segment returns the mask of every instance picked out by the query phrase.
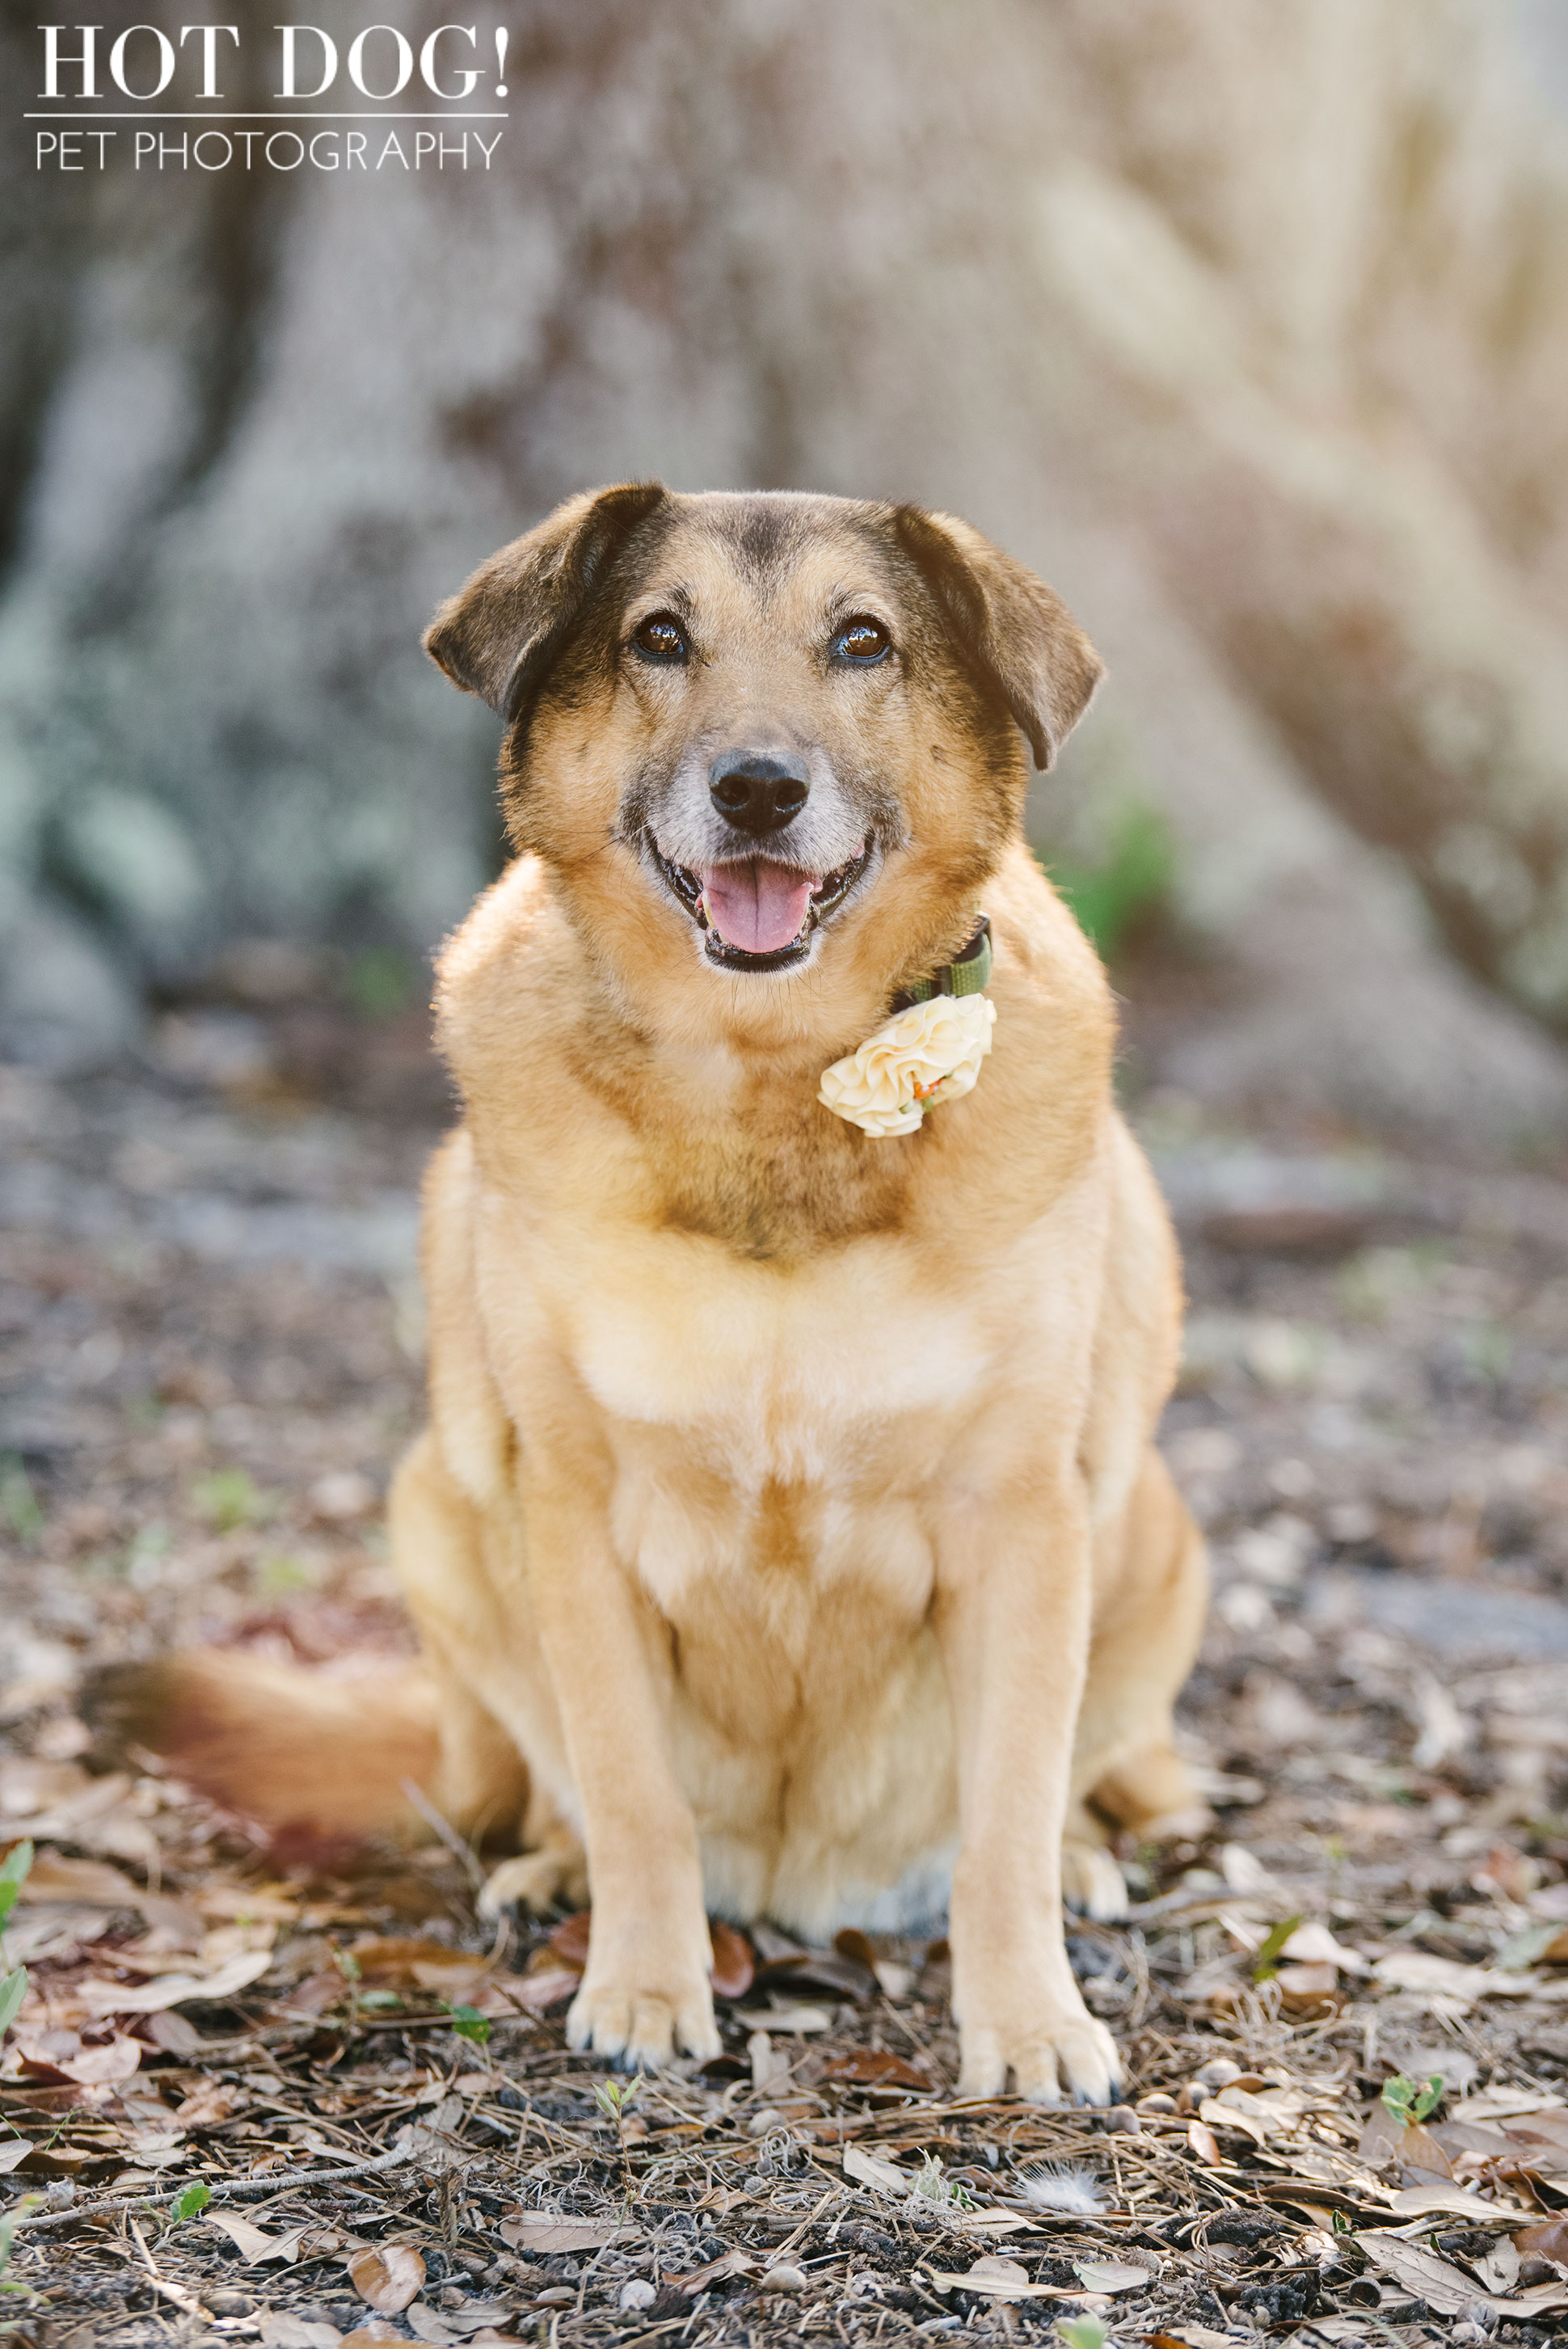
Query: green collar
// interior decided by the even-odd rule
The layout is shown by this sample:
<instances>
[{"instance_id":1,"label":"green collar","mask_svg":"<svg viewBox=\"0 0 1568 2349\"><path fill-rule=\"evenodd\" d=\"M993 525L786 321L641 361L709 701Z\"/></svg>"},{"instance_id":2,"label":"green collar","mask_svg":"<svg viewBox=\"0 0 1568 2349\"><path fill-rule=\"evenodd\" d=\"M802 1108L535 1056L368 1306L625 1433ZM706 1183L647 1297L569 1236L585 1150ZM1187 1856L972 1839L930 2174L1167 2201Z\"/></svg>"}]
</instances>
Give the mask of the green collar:
<instances>
[{"instance_id":1,"label":"green collar","mask_svg":"<svg viewBox=\"0 0 1568 2349\"><path fill-rule=\"evenodd\" d=\"M894 1014L939 996L965 997L983 993L990 978L994 962L990 919L982 913L969 939L955 957L930 976L894 995L892 1009Z\"/></svg>"}]
</instances>

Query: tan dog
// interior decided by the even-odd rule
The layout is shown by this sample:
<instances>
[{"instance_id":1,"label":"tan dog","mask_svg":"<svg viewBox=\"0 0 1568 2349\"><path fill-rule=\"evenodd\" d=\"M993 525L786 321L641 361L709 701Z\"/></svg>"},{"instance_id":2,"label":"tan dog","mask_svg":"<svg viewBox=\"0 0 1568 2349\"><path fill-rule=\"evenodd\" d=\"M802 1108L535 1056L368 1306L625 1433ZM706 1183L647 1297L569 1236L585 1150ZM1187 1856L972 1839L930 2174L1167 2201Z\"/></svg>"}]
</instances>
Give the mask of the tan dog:
<instances>
[{"instance_id":1,"label":"tan dog","mask_svg":"<svg viewBox=\"0 0 1568 2349\"><path fill-rule=\"evenodd\" d=\"M1119 2085L1113 2042L1084 2009L1063 1949L1062 1890L1103 1913L1120 1897L1103 1821L1141 1825L1191 1799L1171 1742L1171 1704L1193 1657L1206 1589L1201 1542L1150 1441L1178 1359L1179 1268L1162 1203L1111 1099L1112 1006L1098 960L1022 843L1023 732L1046 765L1093 692L1100 664L1055 595L963 523L913 509L790 495L681 497L645 484L578 498L484 565L435 621L427 646L449 676L507 715L501 780L518 858L452 940L439 966L439 1038L466 1105L425 1189L431 1423L396 1479L393 1549L433 1680L399 1731L357 1751L350 1692L322 1690L314 1739L298 1712L280 1737L277 1687L235 1659L187 1662L162 1742L251 1811L369 1824L410 1767L453 1819L521 1826L530 1853L497 1870L488 1903L593 1893L592 1951L568 2036L632 2064L717 2054L705 1910L775 1918L809 1937L927 1921L949 1901L965 2093L1107 2101ZM820 1103L822 1071L886 1021L894 996L948 967L985 911L993 926L995 1042L974 1089L904 1134L872 1136Z\"/></svg>"}]
</instances>

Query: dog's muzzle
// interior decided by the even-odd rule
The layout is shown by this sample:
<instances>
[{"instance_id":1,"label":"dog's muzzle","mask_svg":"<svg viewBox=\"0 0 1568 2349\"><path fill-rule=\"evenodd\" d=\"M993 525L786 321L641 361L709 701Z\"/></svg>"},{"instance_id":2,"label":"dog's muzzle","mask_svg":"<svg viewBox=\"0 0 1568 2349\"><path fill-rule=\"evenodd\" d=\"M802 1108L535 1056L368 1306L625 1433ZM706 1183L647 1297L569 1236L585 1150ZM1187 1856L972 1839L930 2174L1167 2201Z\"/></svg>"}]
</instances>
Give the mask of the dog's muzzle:
<instances>
[{"instance_id":1,"label":"dog's muzzle","mask_svg":"<svg viewBox=\"0 0 1568 2349\"><path fill-rule=\"evenodd\" d=\"M693 869L665 856L650 831L645 836L651 858L672 895L704 933L707 958L725 969L760 972L787 968L807 957L813 932L845 901L868 869L875 843L869 833L860 852L829 873L819 874L761 854Z\"/></svg>"}]
</instances>

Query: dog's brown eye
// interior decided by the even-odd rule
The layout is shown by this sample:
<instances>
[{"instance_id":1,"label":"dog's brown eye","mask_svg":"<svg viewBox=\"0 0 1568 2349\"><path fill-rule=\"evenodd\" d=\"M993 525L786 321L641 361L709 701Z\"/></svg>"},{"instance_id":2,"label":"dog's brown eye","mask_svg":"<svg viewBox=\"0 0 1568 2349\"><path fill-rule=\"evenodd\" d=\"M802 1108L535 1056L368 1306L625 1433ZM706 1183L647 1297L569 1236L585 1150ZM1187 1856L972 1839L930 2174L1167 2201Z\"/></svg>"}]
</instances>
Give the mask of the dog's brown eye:
<instances>
[{"instance_id":1,"label":"dog's brown eye","mask_svg":"<svg viewBox=\"0 0 1568 2349\"><path fill-rule=\"evenodd\" d=\"M832 639L831 649L835 657L861 665L870 665L881 660L890 648L891 640L887 631L881 623L866 616L859 616L851 619L841 627Z\"/></svg>"},{"instance_id":2,"label":"dog's brown eye","mask_svg":"<svg viewBox=\"0 0 1568 2349\"><path fill-rule=\"evenodd\" d=\"M662 612L650 616L639 624L633 635L633 644L644 657L655 662L667 664L684 662L690 647L685 632L672 615Z\"/></svg>"}]
</instances>

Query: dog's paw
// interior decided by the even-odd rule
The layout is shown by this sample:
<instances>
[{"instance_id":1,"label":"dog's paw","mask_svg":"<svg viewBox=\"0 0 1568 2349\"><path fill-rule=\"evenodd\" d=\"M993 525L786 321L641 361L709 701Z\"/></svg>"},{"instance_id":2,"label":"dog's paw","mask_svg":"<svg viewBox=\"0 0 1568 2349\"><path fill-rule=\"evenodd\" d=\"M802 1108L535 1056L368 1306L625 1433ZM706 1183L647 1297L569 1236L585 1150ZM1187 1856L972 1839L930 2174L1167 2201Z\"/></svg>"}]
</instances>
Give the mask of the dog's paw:
<instances>
[{"instance_id":1,"label":"dog's paw","mask_svg":"<svg viewBox=\"0 0 1568 2349\"><path fill-rule=\"evenodd\" d=\"M1006 2095L1009 2075L1015 2079L1017 2094L1031 2104L1050 2105L1070 2102L1088 2106L1108 2106L1118 2102L1122 2089L1119 2057L1111 2033L1075 2000L1074 2004L1011 2023L965 2021L961 2031L962 2063L958 2094L965 2098L990 2098Z\"/></svg>"},{"instance_id":2,"label":"dog's paw","mask_svg":"<svg viewBox=\"0 0 1568 2349\"><path fill-rule=\"evenodd\" d=\"M497 1919L508 1906L519 1905L535 1913L546 1912L560 1899L579 1907L588 1899L585 1863L562 1851L543 1849L501 1861L491 1872L479 1894L477 1905L480 1916Z\"/></svg>"},{"instance_id":3,"label":"dog's paw","mask_svg":"<svg viewBox=\"0 0 1568 2349\"><path fill-rule=\"evenodd\" d=\"M704 2062L722 2053L708 1980L701 1973L686 1982L657 1985L594 1980L591 1971L569 2011L566 2024L567 2044L575 2051L590 2050L614 2059L627 2070L663 2068L682 2052Z\"/></svg>"},{"instance_id":4,"label":"dog's paw","mask_svg":"<svg viewBox=\"0 0 1568 2349\"><path fill-rule=\"evenodd\" d=\"M1125 1916L1128 1907L1127 1888L1119 1868L1111 1853L1103 1847L1070 1837L1064 1840L1061 1863L1063 1897L1069 1907L1095 1921L1114 1921Z\"/></svg>"}]
</instances>

